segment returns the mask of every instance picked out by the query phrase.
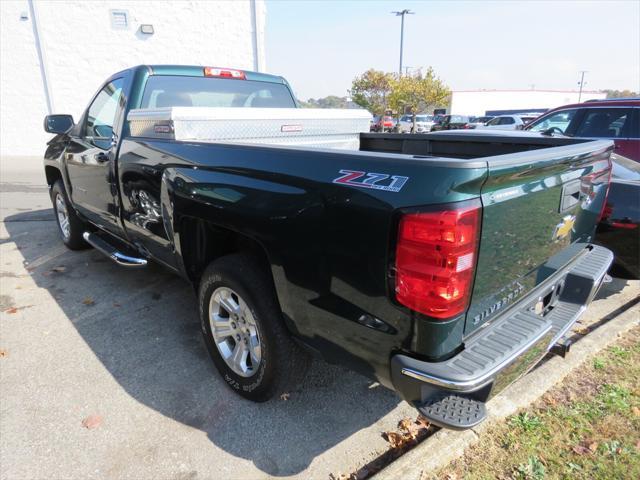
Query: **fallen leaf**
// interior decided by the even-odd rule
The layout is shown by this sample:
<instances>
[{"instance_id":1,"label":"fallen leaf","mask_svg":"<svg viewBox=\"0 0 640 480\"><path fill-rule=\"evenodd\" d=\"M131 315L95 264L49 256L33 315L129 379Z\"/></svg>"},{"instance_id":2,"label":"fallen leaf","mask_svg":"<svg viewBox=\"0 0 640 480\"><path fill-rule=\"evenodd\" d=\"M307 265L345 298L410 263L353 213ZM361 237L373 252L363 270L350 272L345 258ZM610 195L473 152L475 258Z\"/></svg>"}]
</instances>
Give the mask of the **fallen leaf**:
<instances>
[{"instance_id":1,"label":"fallen leaf","mask_svg":"<svg viewBox=\"0 0 640 480\"><path fill-rule=\"evenodd\" d=\"M636 444L636 449L640 450L640 440L638 440Z\"/></svg>"},{"instance_id":2,"label":"fallen leaf","mask_svg":"<svg viewBox=\"0 0 640 480\"><path fill-rule=\"evenodd\" d=\"M598 443L596 442L592 442L588 444L588 449L593 453L595 453L596 452L598 447Z\"/></svg>"},{"instance_id":3,"label":"fallen leaf","mask_svg":"<svg viewBox=\"0 0 640 480\"><path fill-rule=\"evenodd\" d=\"M87 297L81 302L84 304L88 306L92 306L96 303L95 302L91 297Z\"/></svg>"},{"instance_id":4,"label":"fallen leaf","mask_svg":"<svg viewBox=\"0 0 640 480\"><path fill-rule=\"evenodd\" d=\"M352 475L348 474L350 475L339 473L341 474L330 474L329 476L330 480L350 480L353 478Z\"/></svg>"},{"instance_id":5,"label":"fallen leaf","mask_svg":"<svg viewBox=\"0 0 640 480\"><path fill-rule=\"evenodd\" d=\"M4 349L0 349L0 358L8 356L8 352Z\"/></svg>"},{"instance_id":6,"label":"fallen leaf","mask_svg":"<svg viewBox=\"0 0 640 480\"><path fill-rule=\"evenodd\" d=\"M19 308L13 307L11 307L7 309L6 308L5 313L9 314L13 314L17 313L18 309Z\"/></svg>"},{"instance_id":7,"label":"fallen leaf","mask_svg":"<svg viewBox=\"0 0 640 480\"><path fill-rule=\"evenodd\" d=\"M102 417L99 415L91 415L82 420L82 425L83 427L89 429L93 429L97 428L101 425L102 421Z\"/></svg>"},{"instance_id":8,"label":"fallen leaf","mask_svg":"<svg viewBox=\"0 0 640 480\"><path fill-rule=\"evenodd\" d=\"M572 448L573 452L579 455L583 455L591 453L590 452L590 450L588 448L581 445L577 445L573 447Z\"/></svg>"},{"instance_id":9,"label":"fallen leaf","mask_svg":"<svg viewBox=\"0 0 640 480\"><path fill-rule=\"evenodd\" d=\"M590 331L591 330L587 327L580 327L573 330L578 334L581 335L585 335L589 333Z\"/></svg>"},{"instance_id":10,"label":"fallen leaf","mask_svg":"<svg viewBox=\"0 0 640 480\"><path fill-rule=\"evenodd\" d=\"M51 269L52 272L61 273L66 271L66 267L62 266L56 266Z\"/></svg>"},{"instance_id":11,"label":"fallen leaf","mask_svg":"<svg viewBox=\"0 0 640 480\"><path fill-rule=\"evenodd\" d=\"M423 416L422 415L418 415L416 422L417 424L424 428L428 428L430 426L430 422Z\"/></svg>"},{"instance_id":12,"label":"fallen leaf","mask_svg":"<svg viewBox=\"0 0 640 480\"><path fill-rule=\"evenodd\" d=\"M285 392L281 394L280 397L281 400L286 401L290 398L290 393Z\"/></svg>"},{"instance_id":13,"label":"fallen leaf","mask_svg":"<svg viewBox=\"0 0 640 480\"><path fill-rule=\"evenodd\" d=\"M399 422L398 427L402 430L409 431L413 422L410 418L404 418Z\"/></svg>"},{"instance_id":14,"label":"fallen leaf","mask_svg":"<svg viewBox=\"0 0 640 480\"><path fill-rule=\"evenodd\" d=\"M401 434L394 432L385 432L386 439L389 443L392 448L398 448L400 447L405 443L404 438Z\"/></svg>"},{"instance_id":15,"label":"fallen leaf","mask_svg":"<svg viewBox=\"0 0 640 480\"><path fill-rule=\"evenodd\" d=\"M634 415L636 416L640 416L640 408L636 406L633 406L631 410Z\"/></svg>"}]
</instances>

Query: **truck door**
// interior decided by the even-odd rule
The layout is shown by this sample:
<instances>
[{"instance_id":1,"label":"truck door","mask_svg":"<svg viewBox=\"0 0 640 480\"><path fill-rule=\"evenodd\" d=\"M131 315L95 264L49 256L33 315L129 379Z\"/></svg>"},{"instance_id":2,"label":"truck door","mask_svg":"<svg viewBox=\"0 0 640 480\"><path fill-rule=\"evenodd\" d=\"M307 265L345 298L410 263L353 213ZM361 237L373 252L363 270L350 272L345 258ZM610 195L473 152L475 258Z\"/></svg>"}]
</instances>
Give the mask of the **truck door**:
<instances>
[{"instance_id":1,"label":"truck door","mask_svg":"<svg viewBox=\"0 0 640 480\"><path fill-rule=\"evenodd\" d=\"M118 142L115 125L119 123L124 103L123 91L124 77L109 80L94 98L81 120L78 136L73 136L65 154L65 159L71 187L71 198L76 207L89 219L100 227L115 233L121 232L118 222L117 193L117 178L115 174L116 152Z\"/></svg>"}]
</instances>

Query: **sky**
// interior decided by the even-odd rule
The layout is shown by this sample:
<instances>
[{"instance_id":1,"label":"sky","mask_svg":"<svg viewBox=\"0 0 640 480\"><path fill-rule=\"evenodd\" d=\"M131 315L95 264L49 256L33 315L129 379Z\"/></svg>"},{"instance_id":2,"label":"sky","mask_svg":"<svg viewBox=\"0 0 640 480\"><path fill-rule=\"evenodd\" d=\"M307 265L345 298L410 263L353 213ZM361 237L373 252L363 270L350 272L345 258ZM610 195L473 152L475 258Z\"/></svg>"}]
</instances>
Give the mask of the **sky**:
<instances>
[{"instance_id":1,"label":"sky","mask_svg":"<svg viewBox=\"0 0 640 480\"><path fill-rule=\"evenodd\" d=\"M298 97L304 100L332 95L345 96L354 77L371 68L397 73L399 65L400 19L389 12L408 9L416 13L405 17L404 65L414 68L432 66L439 77L453 90L496 89L544 89L567 90L577 89L581 70L585 70L585 90L614 89L640 90L640 0L567 1L563 0L448 1L318 0L266 0L266 71L286 77Z\"/></svg>"}]
</instances>

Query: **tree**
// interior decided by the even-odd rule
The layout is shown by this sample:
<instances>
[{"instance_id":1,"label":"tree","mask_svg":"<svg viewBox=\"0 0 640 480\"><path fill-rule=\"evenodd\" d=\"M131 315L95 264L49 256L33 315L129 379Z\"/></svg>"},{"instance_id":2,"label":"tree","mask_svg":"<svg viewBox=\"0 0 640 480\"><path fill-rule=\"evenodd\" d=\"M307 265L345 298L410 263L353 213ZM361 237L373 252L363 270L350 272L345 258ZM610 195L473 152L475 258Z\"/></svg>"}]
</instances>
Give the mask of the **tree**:
<instances>
[{"instance_id":1,"label":"tree","mask_svg":"<svg viewBox=\"0 0 640 480\"><path fill-rule=\"evenodd\" d=\"M391 81L392 92L389 96L389 104L394 110L401 111L405 113L409 112L413 114L413 130L415 130L415 115L429 108L443 106L448 103L451 93L450 89L435 74L433 68L429 67L424 75L421 70L411 75L396 77Z\"/></svg>"},{"instance_id":2,"label":"tree","mask_svg":"<svg viewBox=\"0 0 640 480\"><path fill-rule=\"evenodd\" d=\"M361 108L356 105L347 97L341 97L333 95L322 98L315 99L310 97L307 101L298 100L298 102L302 108L335 108L342 109L357 108Z\"/></svg>"},{"instance_id":3,"label":"tree","mask_svg":"<svg viewBox=\"0 0 640 480\"><path fill-rule=\"evenodd\" d=\"M606 93L606 97L607 99L612 98L619 98L638 97L639 95L638 93L630 90L610 90L606 89L608 90L602 90L602 92Z\"/></svg>"},{"instance_id":4,"label":"tree","mask_svg":"<svg viewBox=\"0 0 640 480\"><path fill-rule=\"evenodd\" d=\"M393 79L392 74L370 69L361 75L353 80L351 88L349 92L354 102L375 115L382 115L388 107L388 97L391 92Z\"/></svg>"}]
</instances>

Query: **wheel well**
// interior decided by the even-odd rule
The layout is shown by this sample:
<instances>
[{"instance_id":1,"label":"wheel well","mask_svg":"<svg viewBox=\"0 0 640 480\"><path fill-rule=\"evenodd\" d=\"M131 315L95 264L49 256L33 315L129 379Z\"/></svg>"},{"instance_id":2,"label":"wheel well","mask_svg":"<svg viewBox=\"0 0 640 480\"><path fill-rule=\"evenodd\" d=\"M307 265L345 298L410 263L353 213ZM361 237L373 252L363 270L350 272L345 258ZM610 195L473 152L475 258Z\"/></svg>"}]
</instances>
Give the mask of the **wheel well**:
<instances>
[{"instance_id":1,"label":"wheel well","mask_svg":"<svg viewBox=\"0 0 640 480\"><path fill-rule=\"evenodd\" d=\"M45 168L45 172L47 183L50 187L58 180L62 178L62 175L59 169L55 167L51 166L46 166Z\"/></svg>"},{"instance_id":2,"label":"wheel well","mask_svg":"<svg viewBox=\"0 0 640 480\"><path fill-rule=\"evenodd\" d=\"M202 274L206 267L217 258L234 253L245 253L251 255L260 267L264 268L270 279L272 279L269 260L263 246L256 240L228 229L222 228L202 219L188 217L182 220L180 228L180 243L185 269L190 279L197 288Z\"/></svg>"}]
</instances>

